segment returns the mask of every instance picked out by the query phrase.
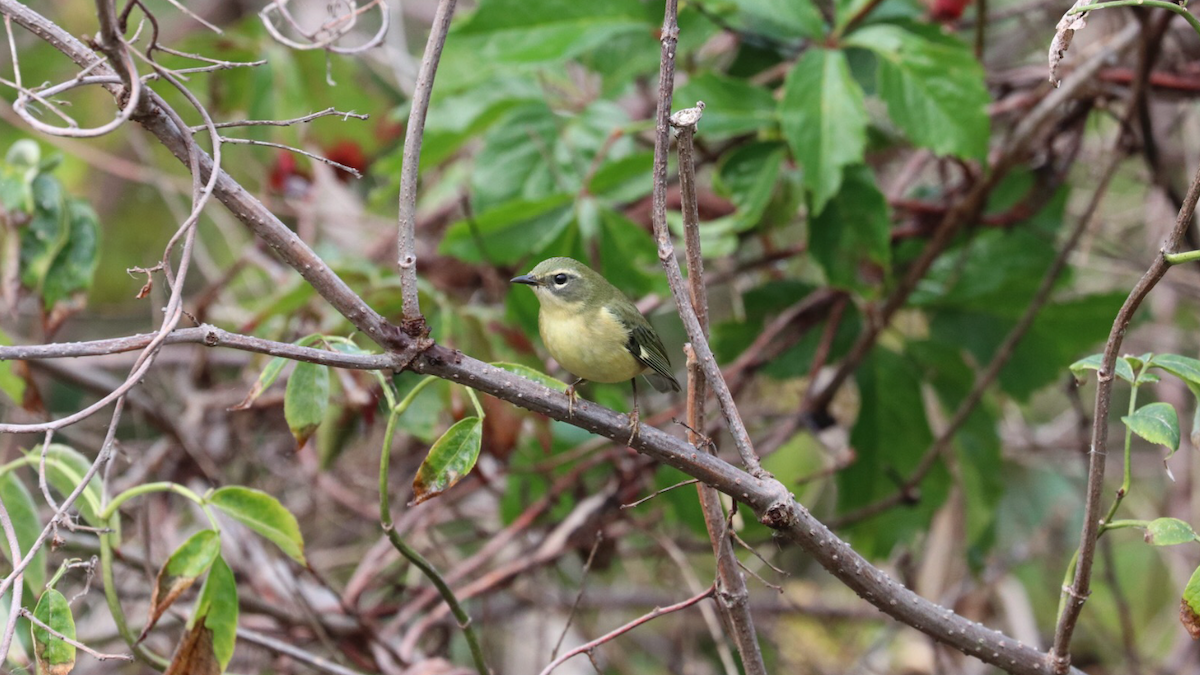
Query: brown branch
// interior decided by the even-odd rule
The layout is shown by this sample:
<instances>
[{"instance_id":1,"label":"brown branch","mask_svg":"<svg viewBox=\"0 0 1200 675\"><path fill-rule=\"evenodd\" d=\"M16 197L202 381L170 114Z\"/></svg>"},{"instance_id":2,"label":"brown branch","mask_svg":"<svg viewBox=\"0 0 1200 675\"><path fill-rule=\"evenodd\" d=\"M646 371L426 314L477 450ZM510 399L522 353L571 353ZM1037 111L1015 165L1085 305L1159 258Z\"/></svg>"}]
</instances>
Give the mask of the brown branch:
<instances>
[{"instance_id":1,"label":"brown branch","mask_svg":"<svg viewBox=\"0 0 1200 675\"><path fill-rule=\"evenodd\" d=\"M635 628L663 615L685 609L715 594L717 586L713 585L700 594L679 603L661 608L657 607L652 611L610 632L603 636L569 651L553 661L542 670L540 675L548 675L561 664L570 659L581 654L588 653L601 645L606 643Z\"/></svg>"},{"instance_id":2,"label":"brown branch","mask_svg":"<svg viewBox=\"0 0 1200 675\"><path fill-rule=\"evenodd\" d=\"M401 279L402 304L405 329L413 336L424 336L427 332L420 310L417 282L417 260L415 240L416 210L420 157L427 111L437 69L457 0L440 0L422 60L412 98L409 119L406 129L400 183L398 249L397 263Z\"/></svg>"},{"instance_id":3,"label":"brown branch","mask_svg":"<svg viewBox=\"0 0 1200 675\"><path fill-rule=\"evenodd\" d=\"M1018 675L1044 675L1050 671L1044 654L932 603L903 588L842 542L772 481L749 474L658 429L644 426L632 444L635 449L703 481L753 508L761 521L795 542L846 585L888 615L958 649ZM547 387L437 345L426 346L397 333L276 218L226 174L218 172L214 194L335 307L370 338L401 350L400 361L406 364L411 357L413 370L464 384L548 416L622 442L629 436L626 416L582 400L569 417L565 397ZM0 11L81 64L108 73L107 66L97 66L91 51L47 19L14 0L0 0ZM161 114L134 117L189 166L187 129ZM197 151L197 173L204 177L213 171L211 159ZM168 109L159 97L149 94L152 110L162 112ZM678 265L671 256L668 269L679 282ZM714 385L705 355L699 352L710 385ZM665 161L655 172L665 182ZM665 116L660 114L661 130L665 132ZM690 317L695 328L695 313L683 312ZM673 44L675 36L664 36Z\"/></svg>"},{"instance_id":4,"label":"brown branch","mask_svg":"<svg viewBox=\"0 0 1200 675\"><path fill-rule=\"evenodd\" d=\"M1200 169L1198 169L1188 190L1174 226L1153 262L1132 290L1116 316L1104 349L1101 367L1097 374L1097 388L1089 453L1088 485L1075 578L1068 591L1064 610L1056 625L1054 645L1051 653L1056 673L1065 673L1070 664L1069 645L1075 627L1090 591L1090 580L1101 519L1100 502L1103 490L1108 430L1108 416L1111 399L1115 364L1122 342L1134 315L1141 303L1170 267L1163 255L1177 249L1190 222L1200 195Z\"/></svg>"},{"instance_id":5,"label":"brown branch","mask_svg":"<svg viewBox=\"0 0 1200 675\"><path fill-rule=\"evenodd\" d=\"M717 565L718 606L740 655L746 675L767 675L759 645L753 617L749 609L749 593L730 539L727 521L717 490L706 485L697 485L698 495ZM704 341L708 336L708 305L700 240L698 208L695 182L694 135L704 107L703 102L698 102L695 108L681 111L671 117L670 122L677 130L677 146L688 279L688 295ZM686 344L685 350L687 357L687 414L688 442L713 454L715 448L700 433L705 424L704 408L707 396L704 375L691 344Z\"/></svg>"},{"instance_id":6,"label":"brown branch","mask_svg":"<svg viewBox=\"0 0 1200 675\"><path fill-rule=\"evenodd\" d=\"M674 65L679 29L676 20L677 0L667 0L663 27L661 33L661 55L655 129L655 148L653 170L652 218L653 228L658 247L658 255L667 277L678 312L705 376L717 397L718 403L743 463L754 477L764 477L765 473L761 467L742 419L706 338L696 312L689 300L666 220L667 157L670 138L669 118L673 91ZM778 482L766 476L769 480L785 490Z\"/></svg>"}]
</instances>

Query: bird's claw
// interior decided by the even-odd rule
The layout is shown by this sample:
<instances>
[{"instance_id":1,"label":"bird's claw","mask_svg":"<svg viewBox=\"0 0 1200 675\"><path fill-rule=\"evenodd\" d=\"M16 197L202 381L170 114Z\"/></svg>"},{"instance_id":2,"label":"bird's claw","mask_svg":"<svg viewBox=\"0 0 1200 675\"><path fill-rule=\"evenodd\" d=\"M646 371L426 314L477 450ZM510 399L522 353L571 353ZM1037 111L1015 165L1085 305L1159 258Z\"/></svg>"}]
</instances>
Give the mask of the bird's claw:
<instances>
[{"instance_id":1,"label":"bird's claw","mask_svg":"<svg viewBox=\"0 0 1200 675\"><path fill-rule=\"evenodd\" d=\"M638 408L634 407L628 416L631 433L626 445L632 445L639 435L640 427L640 416Z\"/></svg>"},{"instance_id":2,"label":"bird's claw","mask_svg":"<svg viewBox=\"0 0 1200 675\"><path fill-rule=\"evenodd\" d=\"M575 402L577 397L574 384L567 386L566 392L568 403L568 417L573 418L573 413Z\"/></svg>"}]
</instances>

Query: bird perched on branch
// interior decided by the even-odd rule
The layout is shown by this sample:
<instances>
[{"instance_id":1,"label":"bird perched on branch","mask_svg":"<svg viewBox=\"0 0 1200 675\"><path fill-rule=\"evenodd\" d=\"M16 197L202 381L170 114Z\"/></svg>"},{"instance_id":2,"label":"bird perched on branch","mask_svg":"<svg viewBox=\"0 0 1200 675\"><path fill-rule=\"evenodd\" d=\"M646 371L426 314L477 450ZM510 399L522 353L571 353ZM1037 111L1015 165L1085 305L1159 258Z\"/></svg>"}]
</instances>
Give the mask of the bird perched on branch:
<instances>
[{"instance_id":1,"label":"bird perched on branch","mask_svg":"<svg viewBox=\"0 0 1200 675\"><path fill-rule=\"evenodd\" d=\"M680 385L672 375L670 362L659 336L629 298L599 274L581 262L565 257L554 257L539 263L527 274L513 278L511 282L530 285L539 301L539 332L548 351L559 364L577 378L567 389L569 413L573 415L575 387L585 381L612 383L630 380L633 386L634 404L630 415L631 443L638 434L639 423L636 377L643 374L659 392L680 391Z\"/></svg>"}]
</instances>

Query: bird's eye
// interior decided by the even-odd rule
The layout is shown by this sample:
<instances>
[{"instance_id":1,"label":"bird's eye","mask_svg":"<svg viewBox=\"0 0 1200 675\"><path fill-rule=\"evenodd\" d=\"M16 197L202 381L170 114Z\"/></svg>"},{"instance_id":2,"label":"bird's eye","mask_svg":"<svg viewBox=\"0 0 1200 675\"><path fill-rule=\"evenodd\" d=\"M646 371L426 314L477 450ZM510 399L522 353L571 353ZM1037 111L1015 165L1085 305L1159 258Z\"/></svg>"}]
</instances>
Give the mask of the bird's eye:
<instances>
[{"instance_id":1,"label":"bird's eye","mask_svg":"<svg viewBox=\"0 0 1200 675\"><path fill-rule=\"evenodd\" d=\"M564 273L560 273L553 276L553 281L555 284L560 286L565 284L568 280L568 276Z\"/></svg>"}]
</instances>

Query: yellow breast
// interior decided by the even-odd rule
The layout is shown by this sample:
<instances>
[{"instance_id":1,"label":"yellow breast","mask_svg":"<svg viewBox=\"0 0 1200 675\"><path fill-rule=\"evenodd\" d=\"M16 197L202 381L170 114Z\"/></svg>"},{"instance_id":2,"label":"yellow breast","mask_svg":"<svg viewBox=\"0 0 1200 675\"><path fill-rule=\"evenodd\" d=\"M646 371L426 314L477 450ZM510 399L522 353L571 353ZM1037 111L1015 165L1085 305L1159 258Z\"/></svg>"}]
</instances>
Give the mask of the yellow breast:
<instances>
[{"instance_id":1,"label":"yellow breast","mask_svg":"<svg viewBox=\"0 0 1200 675\"><path fill-rule=\"evenodd\" d=\"M560 307L543 301L539 315L539 329L543 342L553 358L571 374L589 381L604 383L622 382L634 378L645 370L644 366L632 357L625 345L629 336L618 319L605 309L573 311L577 308Z\"/></svg>"}]
</instances>

